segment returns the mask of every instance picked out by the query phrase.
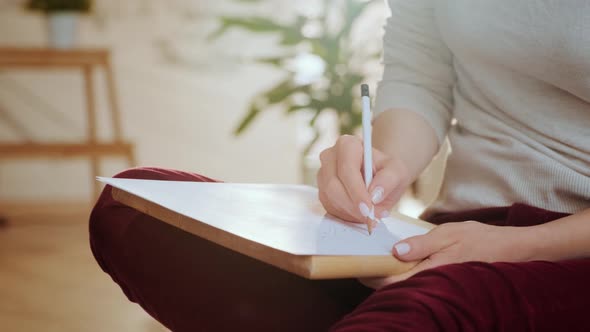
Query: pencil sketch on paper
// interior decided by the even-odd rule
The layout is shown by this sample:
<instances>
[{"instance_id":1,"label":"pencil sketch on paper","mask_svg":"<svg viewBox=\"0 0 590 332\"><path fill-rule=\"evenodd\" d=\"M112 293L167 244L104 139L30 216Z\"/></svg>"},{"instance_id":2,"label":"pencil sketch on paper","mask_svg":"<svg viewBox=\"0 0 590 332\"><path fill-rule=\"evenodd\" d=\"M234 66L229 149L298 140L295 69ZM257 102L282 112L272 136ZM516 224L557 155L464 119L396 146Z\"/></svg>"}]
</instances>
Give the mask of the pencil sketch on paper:
<instances>
[{"instance_id":1,"label":"pencil sketch on paper","mask_svg":"<svg viewBox=\"0 0 590 332\"><path fill-rule=\"evenodd\" d=\"M400 238L396 236L383 224L378 224L371 235L369 235L365 224L345 222L329 215L325 215L317 231L316 244L316 251L318 255L328 255L334 252L341 252L348 251L366 255L386 255L390 254L392 247Z\"/></svg>"}]
</instances>

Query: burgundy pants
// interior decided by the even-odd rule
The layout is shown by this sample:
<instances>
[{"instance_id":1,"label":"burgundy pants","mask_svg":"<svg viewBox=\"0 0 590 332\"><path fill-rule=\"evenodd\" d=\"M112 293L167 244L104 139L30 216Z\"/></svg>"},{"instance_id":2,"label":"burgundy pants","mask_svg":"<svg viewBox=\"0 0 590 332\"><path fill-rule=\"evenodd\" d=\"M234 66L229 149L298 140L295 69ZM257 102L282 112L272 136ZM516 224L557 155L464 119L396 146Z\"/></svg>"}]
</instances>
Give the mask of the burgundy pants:
<instances>
[{"instance_id":1,"label":"burgundy pants","mask_svg":"<svg viewBox=\"0 0 590 332\"><path fill-rule=\"evenodd\" d=\"M327 331L500 331L590 331L590 260L584 259L558 262L492 263L474 262L448 265L422 272L404 281L373 292L353 279L321 281L306 280L199 238L114 201L111 196L111 188L106 186L90 217L90 241L92 250L100 266L122 289L130 301L138 303L152 316L173 331ZM430 221L437 223L452 221L473 220L500 225L526 226L547 222L565 215L518 204L508 207L494 208L434 216ZM213 181L200 175L163 169L139 168L123 172L117 177L183 181Z\"/></svg>"}]
</instances>

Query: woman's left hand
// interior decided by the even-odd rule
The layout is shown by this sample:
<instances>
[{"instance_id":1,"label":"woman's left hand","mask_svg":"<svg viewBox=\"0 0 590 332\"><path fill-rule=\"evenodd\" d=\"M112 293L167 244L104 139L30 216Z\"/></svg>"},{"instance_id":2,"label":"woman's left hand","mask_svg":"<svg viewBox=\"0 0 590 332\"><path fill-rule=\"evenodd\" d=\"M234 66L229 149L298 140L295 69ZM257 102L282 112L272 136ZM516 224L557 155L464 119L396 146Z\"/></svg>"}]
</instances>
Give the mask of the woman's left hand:
<instances>
[{"instance_id":1,"label":"woman's left hand","mask_svg":"<svg viewBox=\"0 0 590 332\"><path fill-rule=\"evenodd\" d=\"M448 264L472 261L491 262L503 261L508 262L526 261L531 259L529 242L530 236L526 227L493 226L474 221L441 224L434 228L427 234L411 237L397 243L392 251L397 258L403 261L420 261L414 268L402 274L383 278L367 278L359 280L367 286L376 289L403 280L421 271Z\"/></svg>"}]
</instances>

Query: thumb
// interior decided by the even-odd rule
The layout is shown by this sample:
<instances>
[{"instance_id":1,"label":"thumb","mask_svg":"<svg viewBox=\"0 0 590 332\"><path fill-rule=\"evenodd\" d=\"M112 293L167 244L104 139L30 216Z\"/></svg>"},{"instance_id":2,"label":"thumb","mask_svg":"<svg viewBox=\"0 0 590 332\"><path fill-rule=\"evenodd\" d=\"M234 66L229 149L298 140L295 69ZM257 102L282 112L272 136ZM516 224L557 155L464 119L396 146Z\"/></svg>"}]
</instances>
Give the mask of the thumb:
<instances>
[{"instance_id":1,"label":"thumb","mask_svg":"<svg viewBox=\"0 0 590 332\"><path fill-rule=\"evenodd\" d=\"M392 251L395 257L403 261L411 261L422 260L443 249L449 245L448 241L445 237L438 236L437 232L432 232L432 231L426 234L410 237L395 244Z\"/></svg>"}]
</instances>

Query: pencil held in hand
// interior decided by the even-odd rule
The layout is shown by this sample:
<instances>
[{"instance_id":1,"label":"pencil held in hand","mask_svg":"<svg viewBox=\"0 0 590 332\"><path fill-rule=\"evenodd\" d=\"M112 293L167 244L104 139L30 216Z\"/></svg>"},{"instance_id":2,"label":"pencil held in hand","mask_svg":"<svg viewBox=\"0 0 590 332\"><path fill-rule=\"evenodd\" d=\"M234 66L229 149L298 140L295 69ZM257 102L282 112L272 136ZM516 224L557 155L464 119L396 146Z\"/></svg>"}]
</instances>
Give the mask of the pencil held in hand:
<instances>
[{"instance_id":1,"label":"pencil held in hand","mask_svg":"<svg viewBox=\"0 0 590 332\"><path fill-rule=\"evenodd\" d=\"M363 166L363 159L364 149L361 137L349 135L343 135L337 141L334 146L324 150L320 155L321 166L318 172L318 198L328 213L346 221L366 224L372 231L377 222L386 217L401 195L409 182L404 180L407 172L403 165L377 149L372 149L373 179L369 188L365 185ZM372 224L368 225L369 219L373 220Z\"/></svg>"},{"instance_id":2,"label":"pencil held in hand","mask_svg":"<svg viewBox=\"0 0 590 332\"><path fill-rule=\"evenodd\" d=\"M359 208L361 212L361 214L365 217L365 221L367 225L369 235L370 234L372 234L373 226L375 225L373 225L376 220L375 216L374 207L370 208L364 203L360 203Z\"/></svg>"},{"instance_id":3,"label":"pencil held in hand","mask_svg":"<svg viewBox=\"0 0 590 332\"><path fill-rule=\"evenodd\" d=\"M368 189L371 183L373 176L373 167L372 144L372 116L370 106L370 101L369 88L367 84L362 84L361 87L362 113L363 144L363 159L364 177L366 188ZM369 211L368 206L364 205L368 210L366 214L362 211L366 218L368 233L372 235L373 223L375 221L374 210L373 206Z\"/></svg>"},{"instance_id":4,"label":"pencil held in hand","mask_svg":"<svg viewBox=\"0 0 590 332\"><path fill-rule=\"evenodd\" d=\"M361 137L350 135L340 136L334 146L324 150L320 155L321 166L318 172L318 198L327 212L345 221L366 224L368 230L372 233L378 221L385 217L399 199L409 182L405 180L407 172L403 163L376 149L364 149L371 146L371 115L369 107L368 91L363 91L364 114L363 119L365 141Z\"/></svg>"}]
</instances>

